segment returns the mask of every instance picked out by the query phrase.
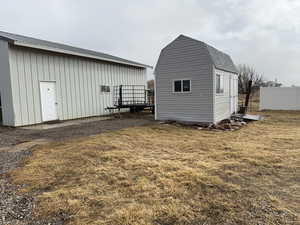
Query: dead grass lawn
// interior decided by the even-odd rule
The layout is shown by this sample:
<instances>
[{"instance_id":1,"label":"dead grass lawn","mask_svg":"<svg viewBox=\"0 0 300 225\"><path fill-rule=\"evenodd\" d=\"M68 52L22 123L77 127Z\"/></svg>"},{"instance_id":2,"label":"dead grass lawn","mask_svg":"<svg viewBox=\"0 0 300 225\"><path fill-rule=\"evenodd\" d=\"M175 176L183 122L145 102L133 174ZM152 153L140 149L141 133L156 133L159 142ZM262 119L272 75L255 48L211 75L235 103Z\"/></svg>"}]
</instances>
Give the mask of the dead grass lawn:
<instances>
[{"instance_id":1,"label":"dead grass lawn","mask_svg":"<svg viewBox=\"0 0 300 225\"><path fill-rule=\"evenodd\" d=\"M33 156L26 161L24 167L14 171L11 175L14 182L27 185L22 191L33 193L37 198L38 206L36 215L44 218L64 214L71 215L68 224L81 225L91 224L134 225L218 224L300 224L300 112L265 112L266 120L248 125L241 130L233 132L203 131L169 125L153 125L100 134L93 137L71 141L66 143L54 143L35 149Z\"/></svg>"}]
</instances>

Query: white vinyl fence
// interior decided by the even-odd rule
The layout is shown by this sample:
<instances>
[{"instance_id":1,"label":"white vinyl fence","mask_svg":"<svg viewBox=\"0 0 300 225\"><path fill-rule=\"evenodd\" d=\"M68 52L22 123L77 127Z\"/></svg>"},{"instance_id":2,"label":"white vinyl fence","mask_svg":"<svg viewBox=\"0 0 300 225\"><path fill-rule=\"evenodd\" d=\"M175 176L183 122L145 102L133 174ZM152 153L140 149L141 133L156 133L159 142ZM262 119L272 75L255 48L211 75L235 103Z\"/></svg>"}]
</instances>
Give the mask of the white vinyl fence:
<instances>
[{"instance_id":1,"label":"white vinyl fence","mask_svg":"<svg viewBox=\"0 0 300 225\"><path fill-rule=\"evenodd\" d=\"M264 88L260 88L260 110L300 110L300 87L268 87Z\"/></svg>"}]
</instances>

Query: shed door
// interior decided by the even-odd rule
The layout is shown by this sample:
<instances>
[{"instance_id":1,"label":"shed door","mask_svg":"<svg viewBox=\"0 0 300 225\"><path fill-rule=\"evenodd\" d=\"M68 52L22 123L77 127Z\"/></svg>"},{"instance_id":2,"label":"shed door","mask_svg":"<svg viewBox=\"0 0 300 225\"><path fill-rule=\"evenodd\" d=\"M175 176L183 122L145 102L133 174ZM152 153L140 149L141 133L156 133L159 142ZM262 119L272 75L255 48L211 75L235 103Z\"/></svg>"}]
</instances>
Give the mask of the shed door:
<instances>
[{"instance_id":1,"label":"shed door","mask_svg":"<svg viewBox=\"0 0 300 225\"><path fill-rule=\"evenodd\" d=\"M54 82L40 82L41 105L42 113L42 119L44 122L49 121L57 120L58 118L57 110L56 91L56 83Z\"/></svg>"},{"instance_id":2,"label":"shed door","mask_svg":"<svg viewBox=\"0 0 300 225\"><path fill-rule=\"evenodd\" d=\"M230 98L230 110L231 114L236 112L236 97L237 99L236 94L236 80L234 76L235 75L230 75L230 88L229 92Z\"/></svg>"}]
</instances>

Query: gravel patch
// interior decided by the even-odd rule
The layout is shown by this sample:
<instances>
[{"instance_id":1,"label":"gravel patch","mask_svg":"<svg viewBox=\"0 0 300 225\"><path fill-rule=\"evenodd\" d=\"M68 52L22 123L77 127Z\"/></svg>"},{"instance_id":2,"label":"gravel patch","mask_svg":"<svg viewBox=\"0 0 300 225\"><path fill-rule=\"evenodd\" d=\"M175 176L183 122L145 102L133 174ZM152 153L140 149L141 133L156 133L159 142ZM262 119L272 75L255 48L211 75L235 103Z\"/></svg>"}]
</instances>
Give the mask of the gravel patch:
<instances>
[{"instance_id":1,"label":"gravel patch","mask_svg":"<svg viewBox=\"0 0 300 225\"><path fill-rule=\"evenodd\" d=\"M1 195L0 208L0 225L63 225L69 218L69 216L63 213L56 216L54 218L37 220L33 213L35 206L33 197L28 195L23 195L17 194L18 190L21 186L12 185L7 179L0 179L0 191Z\"/></svg>"},{"instance_id":2,"label":"gravel patch","mask_svg":"<svg viewBox=\"0 0 300 225\"><path fill-rule=\"evenodd\" d=\"M33 144L29 143L31 144L21 145L17 145L13 147L8 148L10 147L2 148L0 150L0 175L10 171L10 170L14 169L18 166L20 161L31 154L31 150L30 149L36 144Z\"/></svg>"},{"instance_id":3,"label":"gravel patch","mask_svg":"<svg viewBox=\"0 0 300 225\"><path fill-rule=\"evenodd\" d=\"M16 145L23 142L27 141L25 137L22 136L24 135L19 135L17 131L17 129L4 127L0 126L0 148L2 147Z\"/></svg>"},{"instance_id":4,"label":"gravel patch","mask_svg":"<svg viewBox=\"0 0 300 225\"><path fill-rule=\"evenodd\" d=\"M0 179L0 190L1 194L0 209L0 224L2 225L6 224L8 225L13 224L17 225L22 224L30 224L30 223L24 221L29 221L32 217L33 205L33 201L32 197L23 195L24 196L16 194L19 187L11 184L8 181L8 179Z\"/></svg>"},{"instance_id":5,"label":"gravel patch","mask_svg":"<svg viewBox=\"0 0 300 225\"><path fill-rule=\"evenodd\" d=\"M9 180L9 178L6 173L20 166L20 162L25 158L31 155L31 149L35 146L42 143L44 140L37 140L35 141L21 144L10 147L1 148L0 151L0 225L58 225L63 224L65 220L58 216L54 219L41 221L37 221L33 215L34 207L34 199L32 196L19 194L18 190L23 187L20 185L13 185Z\"/></svg>"}]
</instances>

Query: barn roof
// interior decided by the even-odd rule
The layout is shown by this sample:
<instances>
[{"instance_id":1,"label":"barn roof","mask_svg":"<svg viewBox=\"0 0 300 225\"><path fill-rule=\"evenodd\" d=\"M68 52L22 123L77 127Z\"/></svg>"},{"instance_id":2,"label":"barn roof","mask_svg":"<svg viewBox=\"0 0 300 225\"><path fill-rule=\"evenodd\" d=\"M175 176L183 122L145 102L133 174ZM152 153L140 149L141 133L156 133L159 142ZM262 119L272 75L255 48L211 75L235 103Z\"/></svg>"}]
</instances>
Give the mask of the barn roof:
<instances>
[{"instance_id":1,"label":"barn roof","mask_svg":"<svg viewBox=\"0 0 300 225\"><path fill-rule=\"evenodd\" d=\"M184 35L180 35L180 37L196 41L201 45L205 44L204 45L206 46L209 53L209 55L214 65L217 69L223 70L235 73L239 73L238 72L230 56L227 54L213 47L206 43L190 37Z\"/></svg>"},{"instance_id":2,"label":"barn roof","mask_svg":"<svg viewBox=\"0 0 300 225\"><path fill-rule=\"evenodd\" d=\"M151 66L143 64L133 61L114 56L100 52L79 48L63 44L52 42L34 38L24 36L0 31L0 38L5 39L15 45L33 48L45 50L55 52L66 54L79 56L89 58L97 59L105 61L113 62L121 64L129 65L144 68L152 68Z\"/></svg>"},{"instance_id":3,"label":"barn roof","mask_svg":"<svg viewBox=\"0 0 300 225\"><path fill-rule=\"evenodd\" d=\"M211 46L207 44L206 45L208 50L214 64L216 68L227 71L235 73L239 73L238 72L231 58L228 54L222 52Z\"/></svg>"},{"instance_id":4,"label":"barn roof","mask_svg":"<svg viewBox=\"0 0 300 225\"><path fill-rule=\"evenodd\" d=\"M184 35L180 35L174 42L177 40L184 40L188 42L192 42L194 46L198 45L199 43L199 46L205 46L207 49L208 56L211 60L211 61L217 69L218 69L234 73L238 73L238 72L230 56L227 54L209 45L204 42L198 40ZM172 44L173 42L166 47L166 48Z\"/></svg>"}]
</instances>

